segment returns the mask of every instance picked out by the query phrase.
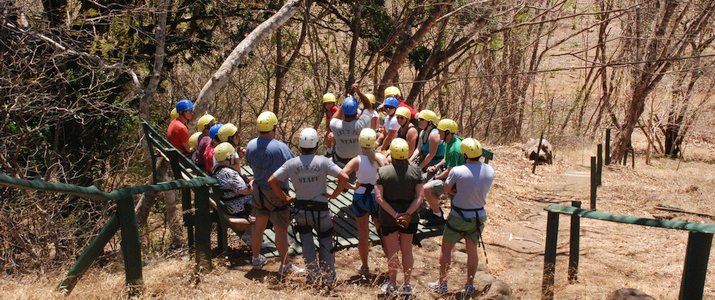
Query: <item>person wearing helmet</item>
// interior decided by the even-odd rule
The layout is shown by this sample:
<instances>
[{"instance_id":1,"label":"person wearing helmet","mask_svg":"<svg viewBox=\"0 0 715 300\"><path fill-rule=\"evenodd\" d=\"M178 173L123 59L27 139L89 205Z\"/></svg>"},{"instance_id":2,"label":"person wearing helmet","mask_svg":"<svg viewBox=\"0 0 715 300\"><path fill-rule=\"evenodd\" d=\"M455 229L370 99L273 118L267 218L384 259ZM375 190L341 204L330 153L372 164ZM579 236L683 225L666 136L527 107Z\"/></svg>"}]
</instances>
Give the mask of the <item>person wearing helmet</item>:
<instances>
[{"instance_id":1,"label":"person wearing helmet","mask_svg":"<svg viewBox=\"0 0 715 300\"><path fill-rule=\"evenodd\" d=\"M427 214L427 225L439 225L444 224L444 217L439 204L439 198L444 192L444 181L447 177L451 169L464 163L464 158L461 149L461 138L457 136L458 126L454 120L450 119L443 119L438 122L437 127L440 138L445 144L445 156L443 160L436 164L427 168L428 172L433 173L437 172L433 179L427 182L424 187L424 195L433 214ZM442 167L446 168L442 171L438 172Z\"/></svg>"},{"instance_id":2,"label":"person wearing helmet","mask_svg":"<svg viewBox=\"0 0 715 300\"><path fill-rule=\"evenodd\" d=\"M171 121L167 130L167 138L172 145L180 152L186 156L190 156L190 152L188 142L190 136L187 124L193 119L193 103L189 100L185 99L178 102L175 108L178 114L177 118Z\"/></svg>"},{"instance_id":3,"label":"person wearing helmet","mask_svg":"<svg viewBox=\"0 0 715 300\"><path fill-rule=\"evenodd\" d=\"M410 295L412 291L410 283L414 261L412 253L412 239L417 230L418 216L412 217L418 210L421 204L423 187L421 170L409 162L409 147L405 139L397 138L390 143L390 151L393 160L392 164L379 167L376 183L375 196L380 207L379 216L379 221L381 225L381 231L388 261L388 274L389 280L380 289L390 297L398 291L396 280L399 263L397 252L401 252L404 281L401 291L402 295Z\"/></svg>"},{"instance_id":4,"label":"person wearing helmet","mask_svg":"<svg viewBox=\"0 0 715 300\"><path fill-rule=\"evenodd\" d=\"M219 189L223 192L221 198L228 214L233 217L249 219L252 208L251 204L253 200L252 179L241 174L241 167L239 155L233 145L224 141L214 148L214 158L216 163L210 175L218 180ZM251 243L251 229L242 232L241 238L249 247Z\"/></svg>"},{"instance_id":5,"label":"person wearing helmet","mask_svg":"<svg viewBox=\"0 0 715 300\"><path fill-rule=\"evenodd\" d=\"M400 126L395 115L397 107L399 106L399 102L396 98L392 97L386 98L381 107L382 110L386 115L382 131L382 136L378 138L378 144L382 146L380 146L380 152L386 153L392 140L396 137Z\"/></svg>"},{"instance_id":6,"label":"person wearing helmet","mask_svg":"<svg viewBox=\"0 0 715 300\"><path fill-rule=\"evenodd\" d=\"M220 188L223 193L222 198L228 212L231 216L245 218L249 217L251 209L251 203L253 198L251 185L253 181L248 181L240 172L240 160L235 148L229 143L224 142L217 145L214 149L214 157L216 161L216 165L213 169L211 176L217 179Z\"/></svg>"},{"instance_id":7,"label":"person wearing helmet","mask_svg":"<svg viewBox=\"0 0 715 300\"><path fill-rule=\"evenodd\" d=\"M324 156L315 155L319 142L318 132L312 128L304 128L299 135L299 144L301 155L287 161L279 168L273 174L268 180L274 194L287 203L294 203L294 217L303 247L303 257L308 270L307 278L308 284L316 284L321 283L326 286L332 286L336 280L335 265L333 253L333 227L332 216L328 206L327 187L327 176L338 176L341 170L332 160ZM280 187L281 182L288 182L289 179L295 190L295 197L288 196ZM319 254L318 261L316 261L316 249L313 240L313 231L315 231L319 242Z\"/></svg>"},{"instance_id":8,"label":"person wearing helmet","mask_svg":"<svg viewBox=\"0 0 715 300\"><path fill-rule=\"evenodd\" d=\"M477 250L485 224L487 216L484 208L487 196L494 179L494 171L492 167L479 161L482 154L482 147L478 140L471 138L462 140L460 148L466 161L464 165L454 167L450 171L445 183L445 191L453 196L450 213L447 219L443 234L440 258L439 280L428 284L428 289L440 294L445 294L448 289L446 277L450 266L452 250L457 242L464 239L468 256L467 263L467 277L463 296L472 296L475 292L474 279L478 264Z\"/></svg>"},{"instance_id":9,"label":"person wearing helmet","mask_svg":"<svg viewBox=\"0 0 715 300\"><path fill-rule=\"evenodd\" d=\"M292 266L288 260L288 240L287 229L290 222L290 214L289 205L285 203L273 191L267 179L288 160L295 156L285 143L275 139L278 121L274 112L266 111L257 116L256 123L259 136L249 141L246 147L246 159L253 172L254 178L254 184L253 215L256 219L253 229L252 236L257 238L252 239L252 261L253 269L261 269L268 259L260 254L263 235L269 219L274 226L275 236L275 242L282 264L279 270L283 273L290 271L301 271ZM280 188L287 192L289 187L287 182L281 182Z\"/></svg>"},{"instance_id":10,"label":"person wearing helmet","mask_svg":"<svg viewBox=\"0 0 715 300\"><path fill-rule=\"evenodd\" d=\"M398 99L399 103L400 104L396 107L404 107L410 110L410 116L411 114L410 120L414 120L416 117L417 111L411 106L405 102L399 89L395 86L390 86L385 89L383 94L385 98L392 97Z\"/></svg>"},{"instance_id":11,"label":"person wearing helmet","mask_svg":"<svg viewBox=\"0 0 715 300\"><path fill-rule=\"evenodd\" d=\"M223 124L214 124L209 130L209 134L210 142L204 150L203 157L203 162L204 170L207 174L211 174L215 163L214 156L215 148L220 142L218 138L218 133Z\"/></svg>"},{"instance_id":12,"label":"person wearing helmet","mask_svg":"<svg viewBox=\"0 0 715 300\"><path fill-rule=\"evenodd\" d=\"M326 150L326 156L332 157L333 153L333 148L335 144L335 139L330 127L330 122L334 114L338 111L338 107L336 105L337 100L335 94L331 93L327 93L323 95L322 102L323 108L325 113L326 127L326 132L324 137Z\"/></svg>"},{"instance_id":13,"label":"person wearing helmet","mask_svg":"<svg viewBox=\"0 0 715 300\"><path fill-rule=\"evenodd\" d=\"M380 167L386 164L386 157L380 153L375 151L377 135L373 129L364 127L361 131L358 139L362 153L349 161L339 174L338 179L338 185L329 198L337 198L340 193L348 184L349 178L352 173L356 174L357 181L358 185L353 195L353 202L350 208L356 218L358 233L358 248L361 264L358 269L359 274L365 276L369 275L368 256L370 244L369 235L369 221L371 216L376 228L379 233L380 227L380 223L378 219L379 206L375 199L374 187L377 180L377 172Z\"/></svg>"},{"instance_id":14,"label":"person wearing helmet","mask_svg":"<svg viewBox=\"0 0 715 300\"><path fill-rule=\"evenodd\" d=\"M371 120L370 124L370 128L374 130L378 130L379 124L380 123L379 116L378 114L375 114ZM366 98L367 97L373 108L376 107L376 97L371 93L365 93Z\"/></svg>"},{"instance_id":15,"label":"person wearing helmet","mask_svg":"<svg viewBox=\"0 0 715 300\"><path fill-rule=\"evenodd\" d=\"M441 161L444 158L445 146L440 138L438 129L435 127L439 120L439 119L435 112L426 109L421 111L417 114L418 124L422 130L418 139L418 147L411 157L411 161L416 162L421 170L426 173L427 167L435 165Z\"/></svg>"},{"instance_id":16,"label":"person wearing helmet","mask_svg":"<svg viewBox=\"0 0 715 300\"><path fill-rule=\"evenodd\" d=\"M196 162L197 154L196 147L201 134L201 132L195 132L195 133L191 135L188 141L190 153L192 161Z\"/></svg>"},{"instance_id":17,"label":"person wearing helmet","mask_svg":"<svg viewBox=\"0 0 715 300\"><path fill-rule=\"evenodd\" d=\"M351 86L365 108L361 114L358 114L358 101L351 96L345 97L338 111L330 122L330 126L336 140L335 151L333 159L338 166L342 168L353 158L361 153L361 149L358 140L359 134L361 130L370 126L370 122L377 113L372 109L372 105L369 100L360 90L360 85L356 83ZM354 177L351 177L351 182L354 182Z\"/></svg>"},{"instance_id":18,"label":"person wearing helmet","mask_svg":"<svg viewBox=\"0 0 715 300\"><path fill-rule=\"evenodd\" d=\"M409 152L411 156L414 153L417 145L418 135L418 131L414 125L410 121L411 117L409 108L403 107L398 107L395 113L396 118L400 126L397 133L397 137L401 138L407 141L409 146Z\"/></svg>"},{"instance_id":19,"label":"person wearing helmet","mask_svg":"<svg viewBox=\"0 0 715 300\"><path fill-rule=\"evenodd\" d=\"M177 108L173 108L170 112L170 119L173 120L179 117L177 116L179 115L176 109Z\"/></svg>"},{"instance_id":20,"label":"person wearing helmet","mask_svg":"<svg viewBox=\"0 0 715 300\"><path fill-rule=\"evenodd\" d=\"M211 127L219 122L210 114L206 114L197 120L197 132L201 133L198 143L197 152L200 153L205 153L206 147L210 145L211 141L210 132L209 132ZM203 155L198 155L194 161L200 168L205 169Z\"/></svg>"},{"instance_id":21,"label":"person wearing helmet","mask_svg":"<svg viewBox=\"0 0 715 300\"><path fill-rule=\"evenodd\" d=\"M235 148L240 158L241 157L245 156L245 149L240 146L240 135L238 131L238 127L231 123L227 123L219 129L218 134L218 138L220 142L227 142L231 144Z\"/></svg>"}]
</instances>

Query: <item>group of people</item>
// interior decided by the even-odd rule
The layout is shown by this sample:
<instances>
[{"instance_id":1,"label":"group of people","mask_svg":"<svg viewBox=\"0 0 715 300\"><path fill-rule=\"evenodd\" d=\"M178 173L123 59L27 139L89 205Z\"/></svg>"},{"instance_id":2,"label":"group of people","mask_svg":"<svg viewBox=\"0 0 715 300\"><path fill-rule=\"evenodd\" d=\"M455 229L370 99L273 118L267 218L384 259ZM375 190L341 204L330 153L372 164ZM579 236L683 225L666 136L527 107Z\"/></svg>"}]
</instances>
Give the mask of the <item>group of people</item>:
<instances>
[{"instance_id":1,"label":"group of people","mask_svg":"<svg viewBox=\"0 0 715 300\"><path fill-rule=\"evenodd\" d=\"M343 94L339 98L330 93L324 95L323 100L327 125L324 140L327 155L317 155L321 137L314 128L305 128L300 133L298 143L299 155L295 156L285 143L276 139L277 116L268 110L256 118L258 136L248 142L245 149L241 148L237 127L230 123L220 125L211 115L203 115L197 122L197 132L189 137L187 124L193 119L193 106L190 100L179 101L176 106L177 118L170 123L167 135L173 145L218 180L228 212L233 215L246 217L250 215L256 218L249 235L253 269L261 269L268 260L260 254L262 242L261 238L269 220L273 224L276 245L281 263L278 272L282 275L290 272L305 273L308 283L332 286L336 280L333 246L333 222L328 203L348 188L354 190L351 210L355 217L358 229L358 248L361 263L356 271L362 275L368 275L369 228L371 218L380 235L384 254L388 262L388 280L380 288L386 294L412 294L410 281L414 262L412 254L413 236L417 231L424 200L428 203L427 225L444 225L438 281L427 284L428 289L441 294L448 292L447 278L453 246L464 238L468 257L466 282L463 291L468 295L475 292L473 282L478 263L477 248L486 220L484 205L493 180L493 169L480 161L483 146L476 139L457 137L458 125L453 119L440 119L434 111L426 110L416 111L404 102L397 86L385 89L385 99L378 107L373 95L362 93L358 84L353 84L351 95ZM307 271L289 262L287 230L291 222L299 234ZM451 198L451 210L445 221L439 202L443 192ZM253 171L252 178L241 175L240 162L244 158ZM337 187L329 194L327 188L328 175L338 179ZM403 283L398 286L397 277L400 261L404 276ZM294 196L289 194L289 181L295 191ZM379 112L385 113L381 123ZM318 248L312 241L318 239Z\"/></svg>"}]
</instances>

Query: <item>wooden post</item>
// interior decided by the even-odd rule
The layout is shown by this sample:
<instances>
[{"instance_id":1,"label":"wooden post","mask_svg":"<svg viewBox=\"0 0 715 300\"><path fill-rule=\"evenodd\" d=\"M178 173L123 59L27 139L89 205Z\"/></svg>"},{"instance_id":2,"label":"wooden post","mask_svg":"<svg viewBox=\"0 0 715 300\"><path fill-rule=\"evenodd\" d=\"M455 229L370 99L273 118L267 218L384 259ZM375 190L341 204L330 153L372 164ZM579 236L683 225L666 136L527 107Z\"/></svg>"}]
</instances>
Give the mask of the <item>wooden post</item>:
<instances>
[{"instance_id":1,"label":"wooden post","mask_svg":"<svg viewBox=\"0 0 715 300\"><path fill-rule=\"evenodd\" d=\"M118 219L121 230L121 239L120 243L123 257L124 257L124 263L126 283L129 290L130 298L142 293L143 287L142 268L141 245L139 235L138 225L134 211L133 196L127 191L119 191L118 192L118 199L114 199L117 204L117 211Z\"/></svg>"},{"instance_id":2,"label":"wooden post","mask_svg":"<svg viewBox=\"0 0 715 300\"><path fill-rule=\"evenodd\" d=\"M702 299L703 295L710 251L712 245L713 233L689 232L688 242L687 246L683 272L681 282L679 299L683 300L688 299Z\"/></svg>"},{"instance_id":3,"label":"wooden post","mask_svg":"<svg viewBox=\"0 0 715 300\"><path fill-rule=\"evenodd\" d=\"M182 218L187 230L187 242L190 252L193 252L194 248L194 217L192 212L191 197L191 190L187 188L181 188L182 202ZM168 156L175 179L182 179L181 170L179 163L180 157L181 154L175 149L169 149L166 154Z\"/></svg>"},{"instance_id":4,"label":"wooden post","mask_svg":"<svg viewBox=\"0 0 715 300\"><path fill-rule=\"evenodd\" d=\"M103 227L97 235L84 250L71 267L64 279L58 286L57 289L66 295L70 294L78 281L95 260L97 259L102 252L105 246L112 238L119 228L119 224L116 212Z\"/></svg>"},{"instance_id":5,"label":"wooden post","mask_svg":"<svg viewBox=\"0 0 715 300\"><path fill-rule=\"evenodd\" d=\"M580 246L580 216L576 213L571 214L570 231L570 239L569 246L570 244L569 256L568 279L570 283L575 283L578 279L577 275L578 273L579 256ZM581 201L572 200L572 206L577 208L581 208Z\"/></svg>"},{"instance_id":6,"label":"wooden post","mask_svg":"<svg viewBox=\"0 0 715 300\"><path fill-rule=\"evenodd\" d=\"M559 220L559 213L549 211L547 218L547 227L546 242L544 256L544 264L542 286L542 300L550 300L554 298L553 290L555 274L555 269L557 245Z\"/></svg>"},{"instance_id":7,"label":"wooden post","mask_svg":"<svg viewBox=\"0 0 715 300\"><path fill-rule=\"evenodd\" d=\"M208 199L209 195L208 188L207 186L202 186L195 189L195 197L196 215L195 258L197 271L204 272L210 272L212 268L211 261L210 235L211 233L211 224Z\"/></svg>"},{"instance_id":8,"label":"wooden post","mask_svg":"<svg viewBox=\"0 0 715 300\"><path fill-rule=\"evenodd\" d=\"M611 129L609 128L606 129L605 146L605 165L610 165L611 161L610 147Z\"/></svg>"},{"instance_id":9,"label":"wooden post","mask_svg":"<svg viewBox=\"0 0 715 300\"><path fill-rule=\"evenodd\" d=\"M538 162L542 143L543 139L543 130L542 132L539 141L538 145L535 160L532 169L532 174L535 174L536 167Z\"/></svg>"},{"instance_id":10,"label":"wooden post","mask_svg":"<svg viewBox=\"0 0 715 300\"><path fill-rule=\"evenodd\" d=\"M631 148L631 149L632 158L631 156L632 165L633 170L635 167L635 152L634 148ZM627 156L627 153L626 154Z\"/></svg>"},{"instance_id":11,"label":"wooden post","mask_svg":"<svg viewBox=\"0 0 715 300\"><path fill-rule=\"evenodd\" d=\"M603 160L603 145L598 143L597 148L597 186L601 186L602 184L602 180Z\"/></svg>"},{"instance_id":12,"label":"wooden post","mask_svg":"<svg viewBox=\"0 0 715 300\"><path fill-rule=\"evenodd\" d=\"M595 156L591 156L591 165L590 188L590 209L592 210L596 210L597 187L597 161Z\"/></svg>"}]
</instances>

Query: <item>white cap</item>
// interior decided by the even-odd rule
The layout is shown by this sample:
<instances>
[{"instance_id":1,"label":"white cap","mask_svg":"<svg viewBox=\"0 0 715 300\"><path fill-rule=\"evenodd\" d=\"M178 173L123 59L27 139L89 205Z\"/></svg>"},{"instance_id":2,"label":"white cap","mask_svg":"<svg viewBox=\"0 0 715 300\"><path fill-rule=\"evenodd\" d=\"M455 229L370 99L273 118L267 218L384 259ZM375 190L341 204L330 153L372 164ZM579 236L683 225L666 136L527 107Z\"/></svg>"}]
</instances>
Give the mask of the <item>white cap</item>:
<instances>
[{"instance_id":1,"label":"white cap","mask_svg":"<svg viewBox=\"0 0 715 300\"><path fill-rule=\"evenodd\" d=\"M319 139L318 134L316 130L312 128L306 128L301 131L299 138L299 147L309 149L316 148L318 145Z\"/></svg>"}]
</instances>

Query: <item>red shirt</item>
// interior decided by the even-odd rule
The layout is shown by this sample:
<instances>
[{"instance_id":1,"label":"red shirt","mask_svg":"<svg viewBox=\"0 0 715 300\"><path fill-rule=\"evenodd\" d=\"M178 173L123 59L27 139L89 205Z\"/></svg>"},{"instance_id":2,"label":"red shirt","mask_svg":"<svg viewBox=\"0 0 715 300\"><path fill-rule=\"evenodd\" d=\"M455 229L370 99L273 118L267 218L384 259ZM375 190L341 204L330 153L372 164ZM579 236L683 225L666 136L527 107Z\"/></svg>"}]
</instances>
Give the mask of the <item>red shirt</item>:
<instances>
[{"instance_id":1,"label":"red shirt","mask_svg":"<svg viewBox=\"0 0 715 300\"><path fill-rule=\"evenodd\" d=\"M400 100L399 105L399 107L405 107L409 109L411 114L411 119L415 119L415 117L417 113L417 111L411 106L404 101L402 100Z\"/></svg>"},{"instance_id":2,"label":"red shirt","mask_svg":"<svg viewBox=\"0 0 715 300\"><path fill-rule=\"evenodd\" d=\"M213 167L214 159L213 161L214 155L214 147L212 147L211 144L207 145L203 154L204 166L204 170L210 175Z\"/></svg>"},{"instance_id":3,"label":"red shirt","mask_svg":"<svg viewBox=\"0 0 715 300\"><path fill-rule=\"evenodd\" d=\"M190 152L188 148L185 148L185 144L187 144L189 139L189 131L186 125L179 120L174 118L170 124L167 131L167 138L172 145L179 151L184 154L188 156Z\"/></svg>"},{"instance_id":4,"label":"red shirt","mask_svg":"<svg viewBox=\"0 0 715 300\"><path fill-rule=\"evenodd\" d=\"M334 105L330 110L326 110L325 113L325 117L327 122L330 122L330 120L335 113L336 113L338 109L336 105Z\"/></svg>"}]
</instances>

